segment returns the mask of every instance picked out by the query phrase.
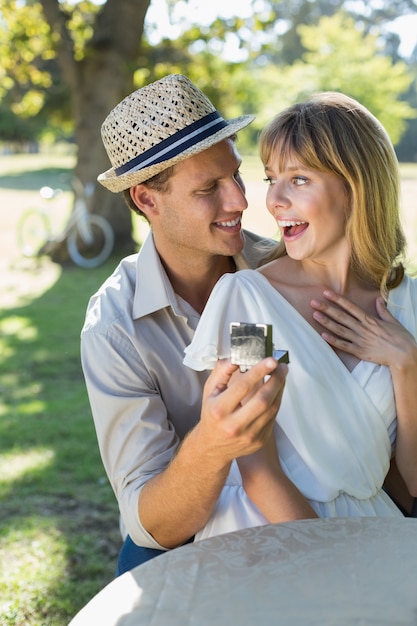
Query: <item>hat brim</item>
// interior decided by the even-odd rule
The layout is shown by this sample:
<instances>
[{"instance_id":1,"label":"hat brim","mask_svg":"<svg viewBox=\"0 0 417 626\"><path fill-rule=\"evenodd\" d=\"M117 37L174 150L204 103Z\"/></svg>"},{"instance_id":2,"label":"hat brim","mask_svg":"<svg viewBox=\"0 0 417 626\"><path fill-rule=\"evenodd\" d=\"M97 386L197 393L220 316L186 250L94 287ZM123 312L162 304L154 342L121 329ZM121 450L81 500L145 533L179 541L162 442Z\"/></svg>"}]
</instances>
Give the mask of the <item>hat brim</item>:
<instances>
[{"instance_id":1,"label":"hat brim","mask_svg":"<svg viewBox=\"0 0 417 626\"><path fill-rule=\"evenodd\" d=\"M226 120L226 126L203 140L189 147L179 154L172 158L134 172L130 172L117 176L113 167L98 176L97 180L106 188L112 192L119 192L141 183L151 178L171 166L184 160L189 157L199 153L221 141L230 137L250 124L256 118L251 115L246 115L230 120Z\"/></svg>"}]
</instances>

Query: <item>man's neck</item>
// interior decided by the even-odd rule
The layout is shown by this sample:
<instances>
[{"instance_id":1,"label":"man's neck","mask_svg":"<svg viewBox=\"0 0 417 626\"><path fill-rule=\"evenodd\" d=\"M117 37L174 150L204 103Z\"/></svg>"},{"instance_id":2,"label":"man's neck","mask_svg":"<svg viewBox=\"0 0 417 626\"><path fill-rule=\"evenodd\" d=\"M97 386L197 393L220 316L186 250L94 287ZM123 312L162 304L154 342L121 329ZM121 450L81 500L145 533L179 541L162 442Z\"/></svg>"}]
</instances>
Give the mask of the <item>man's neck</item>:
<instances>
[{"instance_id":1,"label":"man's neck","mask_svg":"<svg viewBox=\"0 0 417 626\"><path fill-rule=\"evenodd\" d=\"M214 287L217 282L224 273L236 272L236 266L232 257L224 257L221 256L213 258L212 262L205 267L188 267L177 268L167 267L163 260L161 260L175 292L178 295L190 304L197 312L201 314Z\"/></svg>"}]
</instances>

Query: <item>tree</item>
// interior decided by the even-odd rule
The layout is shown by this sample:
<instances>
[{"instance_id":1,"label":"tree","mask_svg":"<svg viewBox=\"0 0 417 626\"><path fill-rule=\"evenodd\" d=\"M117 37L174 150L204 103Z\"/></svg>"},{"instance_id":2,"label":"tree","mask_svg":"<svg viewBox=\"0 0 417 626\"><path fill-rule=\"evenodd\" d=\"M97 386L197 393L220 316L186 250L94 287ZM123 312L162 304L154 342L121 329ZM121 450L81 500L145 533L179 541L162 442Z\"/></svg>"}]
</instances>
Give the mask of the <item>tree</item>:
<instances>
[{"instance_id":1,"label":"tree","mask_svg":"<svg viewBox=\"0 0 417 626\"><path fill-rule=\"evenodd\" d=\"M303 58L303 62L316 69L317 89L345 90L349 94L356 97L376 115L388 131L394 144L398 142L406 127L406 120L416 117L416 112L401 98L407 91L413 79L405 63L400 61L393 63L391 58L383 55L377 34L365 34L365 30L361 32L350 17L343 13L340 13L328 18L322 18L317 29L311 26L300 26L299 31L303 44L308 51Z\"/></svg>"},{"instance_id":2,"label":"tree","mask_svg":"<svg viewBox=\"0 0 417 626\"><path fill-rule=\"evenodd\" d=\"M96 10L89 2L79 2L70 9L56 0L40 0L45 17L56 40L56 57L65 81L70 86L75 133L75 141L78 148L78 156L74 174L84 182L95 180L97 173L109 168L108 159L104 152L100 136L100 125L108 113L120 99L133 90L133 70L140 52L145 16L151 0L108 0ZM119 247L131 248L131 218L119 197L108 194L105 190L98 189L95 195L95 203L101 205L100 212L112 223Z\"/></svg>"},{"instance_id":3,"label":"tree","mask_svg":"<svg viewBox=\"0 0 417 626\"><path fill-rule=\"evenodd\" d=\"M256 4L258 15L263 14L263 54L273 63L284 66L291 64L302 56L305 51L298 27L301 25L316 26L322 17L330 17L343 10L347 14L351 16L357 26L366 34L377 32L384 43L386 55L398 55L399 39L397 35L389 32L389 23L400 16L410 14L417 13L417 0L369 0L365 2L349 2L345 0L259 0ZM384 26L387 26L386 32L382 31Z\"/></svg>"},{"instance_id":4,"label":"tree","mask_svg":"<svg viewBox=\"0 0 417 626\"><path fill-rule=\"evenodd\" d=\"M151 0L91 0L0 0L0 110L8 107L13 114L8 120L26 119L19 132L28 136L36 130L29 122L30 117L39 123L46 114L63 128L72 120L77 148L76 175L85 183L95 180L98 173L108 168L109 164L100 137L100 125L109 111L133 89L171 72L184 72L204 90L225 115L256 112L261 122L268 111L264 104L277 89L267 79L270 74L279 86L299 72L309 85L327 85L334 88L336 77L342 73L341 84L346 86L349 61L331 64L336 55L326 58L325 64L334 68L333 76L327 75L324 66L308 67L307 55L299 66L299 60L307 50L312 63L322 63L322 51L304 47L303 24L315 25L320 17L333 15L340 7L348 4L345 0L253 0L253 14L247 18L216 19L210 26L185 25L176 41L164 39L156 46L151 46L143 35L145 19ZM113 224L119 251L133 249L131 217L119 196L110 193L98 185L93 200L92 211L102 214ZM371 0L367 3L349 3L350 7L360 7L354 17L362 37L373 30L372 22L381 24L404 13L417 11L416 0ZM224 44L233 37L241 50L246 53L245 62L230 62L223 59ZM386 89L392 93L404 93L402 68L399 64L391 73L398 71L396 87L391 80ZM389 38L390 53L394 55L398 49L398 39ZM278 77L272 68L262 69L272 62L281 68ZM167 10L174 10L179 3L174 0L167 0ZM409 112L405 103L401 112L395 102L396 110L405 118ZM284 104L289 100L281 89L279 97ZM256 125L250 127L253 143L256 138ZM369 82L370 73L363 81L363 89ZM275 100L272 105L277 109L280 101ZM385 61L385 68L391 68L390 61ZM286 63L291 63L291 70L287 72ZM65 254L65 245L58 251Z\"/></svg>"},{"instance_id":5,"label":"tree","mask_svg":"<svg viewBox=\"0 0 417 626\"><path fill-rule=\"evenodd\" d=\"M107 0L100 5L88 0L80 0L74 3L55 0L1 0L0 22L3 32L3 76L0 69L0 97L5 102L8 97L17 114L28 117L40 113L47 102L53 82L51 78L51 65L59 68L61 83L67 85L77 149L77 160L74 174L85 183L95 180L98 173L108 168L109 163L100 139L100 126L106 115L121 99L135 88L171 72L186 72L214 101L218 100L214 83L226 93L230 93L232 71L226 71L218 54L194 53L193 46L196 40L206 41L225 37L227 25L219 21L210 30L193 28L175 43L165 39L159 48L152 48L142 39L145 17L151 0ZM91 210L105 216L112 223L120 251L127 250L133 246L131 218L121 198L97 186ZM58 244L53 251L54 260L65 260L66 247ZM168 0L168 7L176 3ZM246 109L252 105L247 101ZM233 93L228 97L233 101Z\"/></svg>"},{"instance_id":6,"label":"tree","mask_svg":"<svg viewBox=\"0 0 417 626\"><path fill-rule=\"evenodd\" d=\"M299 25L299 32L303 47L306 51L300 60L285 68L275 69L270 66L262 71L259 81L271 94L260 121L261 125L281 108L306 96L315 91L342 91L355 98L367 107L381 122L387 130L394 144L398 142L405 129L407 121L416 117L417 111L402 99L407 92L413 80L413 76L404 62L393 63L391 59L381 53L381 46L377 34L365 34L364 30L359 29L351 17L342 12L329 17L324 17L314 26Z\"/></svg>"},{"instance_id":7,"label":"tree","mask_svg":"<svg viewBox=\"0 0 417 626\"><path fill-rule=\"evenodd\" d=\"M54 0L1 0L0 29L3 25L2 65L4 73L0 78L0 99L9 102L15 113L27 119L44 111L53 87L54 92L59 84L67 86L67 100L71 105L71 115L74 125L74 140L77 147L77 159L74 174L85 183L95 180L99 172L109 168L109 163L100 138L100 126L106 115L121 99L135 88L172 72L186 72L207 94L217 104L220 90L224 93L234 114L239 115L242 108L236 105L239 96L247 95L237 64L225 64L218 53L213 54L210 48L214 40L220 44L226 38L229 27L239 30L240 24L238 19L224 23L219 19L207 29L192 26L175 43L165 39L159 47L153 48L142 38L145 18L151 0L108 0L98 4L88 0L74 2ZM91 211L103 214L112 224L120 251L129 250L133 246L131 216L120 198L97 185ZM65 260L67 247L57 244L52 250L54 260ZM247 98L242 107L249 112L256 105ZM60 80L54 83L51 76L56 73L58 67ZM195 52L195 45L199 40L203 45L200 52ZM168 7L173 7L175 2L168 0Z\"/></svg>"},{"instance_id":8,"label":"tree","mask_svg":"<svg viewBox=\"0 0 417 626\"><path fill-rule=\"evenodd\" d=\"M74 174L84 183L95 181L98 173L110 167L100 137L100 126L109 111L126 95L133 90L133 75L140 52L145 16L151 0L108 0L100 6L86 0L72 4L52 0L28 1L24 3L13 0L2 0L2 18L12 20L15 27L9 40L9 57L16 65L7 77L14 76L15 85L20 83L24 87L31 83L48 90L48 73L40 70L39 58L45 61L45 55L55 56L63 80L69 88L69 92L77 151L77 160ZM131 217L120 198L97 186L92 211L102 213L111 223L115 231L118 248L122 250L133 250ZM27 91L27 105L34 101L34 91ZM61 246L55 254L65 254L65 246ZM20 68L22 75L15 73Z\"/></svg>"}]
</instances>

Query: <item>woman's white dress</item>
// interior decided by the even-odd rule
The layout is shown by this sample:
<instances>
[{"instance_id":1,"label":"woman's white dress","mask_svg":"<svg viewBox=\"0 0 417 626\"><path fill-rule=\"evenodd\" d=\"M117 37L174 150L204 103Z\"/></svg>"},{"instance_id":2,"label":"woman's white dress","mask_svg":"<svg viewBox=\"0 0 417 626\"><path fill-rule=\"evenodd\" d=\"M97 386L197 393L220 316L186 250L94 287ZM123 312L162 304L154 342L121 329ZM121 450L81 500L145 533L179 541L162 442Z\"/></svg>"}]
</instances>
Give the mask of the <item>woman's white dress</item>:
<instances>
[{"instance_id":1,"label":"woman's white dress","mask_svg":"<svg viewBox=\"0 0 417 626\"><path fill-rule=\"evenodd\" d=\"M206 306L192 342L186 350L185 365L197 370L212 369L218 358L230 356L229 326L232 321L273 324L273 341L275 349L289 351L290 364L281 406L276 419L275 432L282 468L307 499L320 517L377 516L399 516L403 515L381 488L389 467L396 436L396 414L392 383L389 368L361 360L350 373L331 348L291 304L274 289L263 275L253 270L244 270L233 274L226 274L217 284ZM199 539L238 529L267 523L266 519L244 493L238 466L234 461L227 481L208 524L195 538ZM417 338L417 281L406 276L399 287L390 292L388 306L391 314Z\"/></svg>"}]
</instances>

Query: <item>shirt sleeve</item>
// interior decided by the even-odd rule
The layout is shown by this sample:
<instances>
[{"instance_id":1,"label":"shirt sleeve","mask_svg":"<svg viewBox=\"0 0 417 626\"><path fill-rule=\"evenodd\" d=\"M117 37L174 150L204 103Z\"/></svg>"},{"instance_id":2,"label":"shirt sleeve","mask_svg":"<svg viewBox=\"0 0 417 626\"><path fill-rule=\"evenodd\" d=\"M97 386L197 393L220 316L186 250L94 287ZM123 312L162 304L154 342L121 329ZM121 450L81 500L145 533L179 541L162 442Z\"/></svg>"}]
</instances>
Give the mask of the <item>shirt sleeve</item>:
<instances>
[{"instance_id":1,"label":"shirt sleeve","mask_svg":"<svg viewBox=\"0 0 417 626\"><path fill-rule=\"evenodd\" d=\"M81 360L100 450L104 466L119 504L120 512L127 531L136 544L146 547L163 549L144 528L139 518L138 505L139 494L145 483L169 464L179 444L179 439L168 419L166 409L159 392L138 353L129 342L129 338L116 328L108 328L102 332L86 325L81 335Z\"/></svg>"}]
</instances>

